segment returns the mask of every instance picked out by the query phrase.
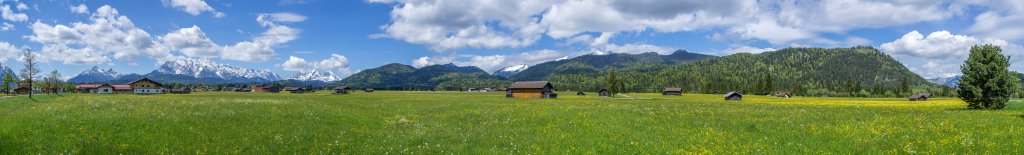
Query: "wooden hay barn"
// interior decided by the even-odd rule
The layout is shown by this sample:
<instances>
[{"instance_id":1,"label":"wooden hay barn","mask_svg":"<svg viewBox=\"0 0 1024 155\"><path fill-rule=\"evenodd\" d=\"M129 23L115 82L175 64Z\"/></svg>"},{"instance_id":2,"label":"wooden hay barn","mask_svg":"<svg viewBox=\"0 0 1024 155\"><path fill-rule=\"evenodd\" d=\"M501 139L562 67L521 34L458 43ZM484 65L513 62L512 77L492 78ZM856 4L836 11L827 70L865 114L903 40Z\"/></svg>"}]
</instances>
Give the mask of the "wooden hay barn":
<instances>
[{"instance_id":1,"label":"wooden hay barn","mask_svg":"<svg viewBox=\"0 0 1024 155\"><path fill-rule=\"evenodd\" d=\"M190 94L192 91L192 89L187 87L185 87L178 89L174 89L169 92L172 94Z\"/></svg>"},{"instance_id":2,"label":"wooden hay barn","mask_svg":"<svg viewBox=\"0 0 1024 155\"><path fill-rule=\"evenodd\" d=\"M737 92L729 92L724 96L725 98L725 100L742 100L743 95L741 93Z\"/></svg>"},{"instance_id":3,"label":"wooden hay barn","mask_svg":"<svg viewBox=\"0 0 1024 155\"><path fill-rule=\"evenodd\" d=\"M585 96L586 94L582 91L580 91L576 94L579 96Z\"/></svg>"},{"instance_id":4,"label":"wooden hay barn","mask_svg":"<svg viewBox=\"0 0 1024 155\"><path fill-rule=\"evenodd\" d=\"M788 98L792 97L787 93L783 92L779 92L775 94L776 97L781 98Z\"/></svg>"},{"instance_id":5,"label":"wooden hay barn","mask_svg":"<svg viewBox=\"0 0 1024 155\"><path fill-rule=\"evenodd\" d=\"M349 93L347 92L351 90L351 88L347 86L338 86L333 88L334 92L333 94L347 94Z\"/></svg>"},{"instance_id":6,"label":"wooden hay barn","mask_svg":"<svg viewBox=\"0 0 1024 155\"><path fill-rule=\"evenodd\" d=\"M681 96L682 92L681 93L682 89L680 88L665 88L662 94L664 95L662 96Z\"/></svg>"},{"instance_id":7,"label":"wooden hay barn","mask_svg":"<svg viewBox=\"0 0 1024 155\"><path fill-rule=\"evenodd\" d=\"M927 101L930 96L930 93L920 93L913 95L908 98L910 102L911 101Z\"/></svg>"},{"instance_id":8,"label":"wooden hay barn","mask_svg":"<svg viewBox=\"0 0 1024 155\"><path fill-rule=\"evenodd\" d=\"M364 88L364 92L374 92L374 88Z\"/></svg>"},{"instance_id":9,"label":"wooden hay barn","mask_svg":"<svg viewBox=\"0 0 1024 155\"><path fill-rule=\"evenodd\" d=\"M610 97L612 95L610 91L607 89L602 89L598 91L599 95L599 96L606 97Z\"/></svg>"},{"instance_id":10,"label":"wooden hay barn","mask_svg":"<svg viewBox=\"0 0 1024 155\"><path fill-rule=\"evenodd\" d=\"M30 88L26 87L19 87L12 90L12 92L16 94L28 94L31 90Z\"/></svg>"},{"instance_id":11,"label":"wooden hay barn","mask_svg":"<svg viewBox=\"0 0 1024 155\"><path fill-rule=\"evenodd\" d=\"M529 81L525 82L516 82L510 86L506 93L506 97L517 98L557 98L557 94L554 93L554 89L550 82L546 81Z\"/></svg>"}]
</instances>

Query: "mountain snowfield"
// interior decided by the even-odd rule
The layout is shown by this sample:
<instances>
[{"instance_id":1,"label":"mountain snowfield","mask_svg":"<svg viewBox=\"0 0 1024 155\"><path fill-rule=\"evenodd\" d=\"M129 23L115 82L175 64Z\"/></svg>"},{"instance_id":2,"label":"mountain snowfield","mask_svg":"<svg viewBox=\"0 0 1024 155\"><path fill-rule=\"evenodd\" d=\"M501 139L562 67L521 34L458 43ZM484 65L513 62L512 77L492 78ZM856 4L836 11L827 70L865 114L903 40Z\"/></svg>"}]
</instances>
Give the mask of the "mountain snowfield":
<instances>
[{"instance_id":1,"label":"mountain snowfield","mask_svg":"<svg viewBox=\"0 0 1024 155\"><path fill-rule=\"evenodd\" d=\"M152 73L165 74L169 74L188 75L197 78L209 78L232 79L240 78L249 79L261 79L271 81L276 81L281 80L280 76L268 70L259 70L242 68L218 63L202 59L180 59L173 61L169 61L165 63Z\"/></svg>"},{"instance_id":2,"label":"mountain snowfield","mask_svg":"<svg viewBox=\"0 0 1024 155\"><path fill-rule=\"evenodd\" d=\"M343 80L337 76L333 72L327 71L329 72L319 72L315 70L305 72L301 72L292 77L287 79L293 80L304 81L314 81L331 82Z\"/></svg>"},{"instance_id":3,"label":"mountain snowfield","mask_svg":"<svg viewBox=\"0 0 1024 155\"><path fill-rule=\"evenodd\" d=\"M96 82L109 81L117 79L122 77L123 75L115 71L111 68L105 70L100 68L97 66L93 66L91 69L83 71L76 76L68 80L68 82L77 83L87 83Z\"/></svg>"},{"instance_id":4,"label":"mountain snowfield","mask_svg":"<svg viewBox=\"0 0 1024 155\"><path fill-rule=\"evenodd\" d=\"M495 72L493 75L497 75L505 77L509 77L514 75L525 70L529 68L530 66L525 64L521 64L519 65L515 65L504 68Z\"/></svg>"}]
</instances>

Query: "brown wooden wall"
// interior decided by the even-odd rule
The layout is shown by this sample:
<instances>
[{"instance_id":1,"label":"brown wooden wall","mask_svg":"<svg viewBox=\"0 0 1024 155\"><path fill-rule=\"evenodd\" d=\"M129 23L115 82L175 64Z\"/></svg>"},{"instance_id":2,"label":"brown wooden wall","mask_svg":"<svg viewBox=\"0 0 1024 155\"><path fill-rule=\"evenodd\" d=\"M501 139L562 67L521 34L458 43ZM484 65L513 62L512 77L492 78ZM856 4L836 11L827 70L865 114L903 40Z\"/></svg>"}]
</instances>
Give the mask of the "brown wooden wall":
<instances>
[{"instance_id":1,"label":"brown wooden wall","mask_svg":"<svg viewBox=\"0 0 1024 155\"><path fill-rule=\"evenodd\" d=\"M540 89L514 89L513 88L512 93L513 98L542 98L543 96L542 90Z\"/></svg>"}]
</instances>

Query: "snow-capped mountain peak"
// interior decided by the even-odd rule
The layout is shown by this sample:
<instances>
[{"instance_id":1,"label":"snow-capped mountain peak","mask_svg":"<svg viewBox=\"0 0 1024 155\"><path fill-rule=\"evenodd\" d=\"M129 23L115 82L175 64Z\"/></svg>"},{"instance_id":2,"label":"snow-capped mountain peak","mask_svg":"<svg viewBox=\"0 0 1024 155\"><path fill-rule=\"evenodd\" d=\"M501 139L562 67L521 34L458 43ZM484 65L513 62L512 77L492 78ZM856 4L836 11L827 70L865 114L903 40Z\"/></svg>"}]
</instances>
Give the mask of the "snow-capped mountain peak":
<instances>
[{"instance_id":1,"label":"snow-capped mountain peak","mask_svg":"<svg viewBox=\"0 0 1024 155\"><path fill-rule=\"evenodd\" d=\"M330 82L343 80L337 76L332 72L328 71L329 72L317 72L316 70L312 70L312 71L305 72L301 72L297 74L293 77L288 79L303 81L315 81Z\"/></svg>"},{"instance_id":2,"label":"snow-capped mountain peak","mask_svg":"<svg viewBox=\"0 0 1024 155\"><path fill-rule=\"evenodd\" d=\"M507 77L511 77L511 76L528 69L529 67L529 65L521 64L519 65L515 65L504 68L495 72L494 75L497 75Z\"/></svg>"},{"instance_id":3,"label":"snow-capped mountain peak","mask_svg":"<svg viewBox=\"0 0 1024 155\"><path fill-rule=\"evenodd\" d=\"M75 83L86 83L103 82L113 80L122 77L123 75L115 71L111 68L106 70L102 69L97 66L95 66L90 69L84 71L80 73L76 76L67 80L70 82Z\"/></svg>"},{"instance_id":4,"label":"snow-capped mountain peak","mask_svg":"<svg viewBox=\"0 0 1024 155\"><path fill-rule=\"evenodd\" d=\"M113 70L112 68L105 70L102 69L97 66L93 66L91 69L84 71L78 75L98 75L102 76L107 77L117 78L121 76L121 74Z\"/></svg>"},{"instance_id":5,"label":"snow-capped mountain peak","mask_svg":"<svg viewBox=\"0 0 1024 155\"><path fill-rule=\"evenodd\" d=\"M242 68L218 63L202 59L180 59L166 62L157 69L153 73L188 75L197 78L210 78L233 79L241 78L248 79L260 79L270 81L276 81L282 79L278 75L268 70L259 70Z\"/></svg>"},{"instance_id":6,"label":"snow-capped mountain peak","mask_svg":"<svg viewBox=\"0 0 1024 155\"><path fill-rule=\"evenodd\" d=\"M501 70L501 71L508 72L517 72L525 70L529 68L529 65L522 64L520 65L516 65L507 67Z\"/></svg>"}]
</instances>

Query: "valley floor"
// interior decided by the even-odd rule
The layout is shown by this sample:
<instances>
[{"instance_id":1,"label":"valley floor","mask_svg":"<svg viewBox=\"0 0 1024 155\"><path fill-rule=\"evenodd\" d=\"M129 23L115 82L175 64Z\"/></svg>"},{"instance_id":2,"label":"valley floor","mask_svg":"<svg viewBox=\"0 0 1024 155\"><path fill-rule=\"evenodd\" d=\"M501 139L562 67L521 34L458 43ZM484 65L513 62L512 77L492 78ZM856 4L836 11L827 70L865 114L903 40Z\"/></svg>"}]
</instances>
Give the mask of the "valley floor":
<instances>
[{"instance_id":1,"label":"valley floor","mask_svg":"<svg viewBox=\"0 0 1024 155\"><path fill-rule=\"evenodd\" d=\"M87 94L39 95L34 100L22 96L0 99L0 154L261 154L301 153L306 154L379 154L387 153L422 154L681 154L698 153L729 154L820 154L824 153L863 154L919 153L934 154L1024 154L1024 103L1017 101L1004 110L964 110L965 103L957 99L934 99L924 102L911 102L898 98L795 98L785 99L763 96L746 96L743 101L724 101L721 95L705 95L661 96L657 94L627 94L635 99L607 98L592 96L571 96L566 92L558 99L508 99L501 93L428 92L403 92L379 91L371 93L359 92L347 95L316 94L205 92L183 95L109 95Z\"/></svg>"}]
</instances>

